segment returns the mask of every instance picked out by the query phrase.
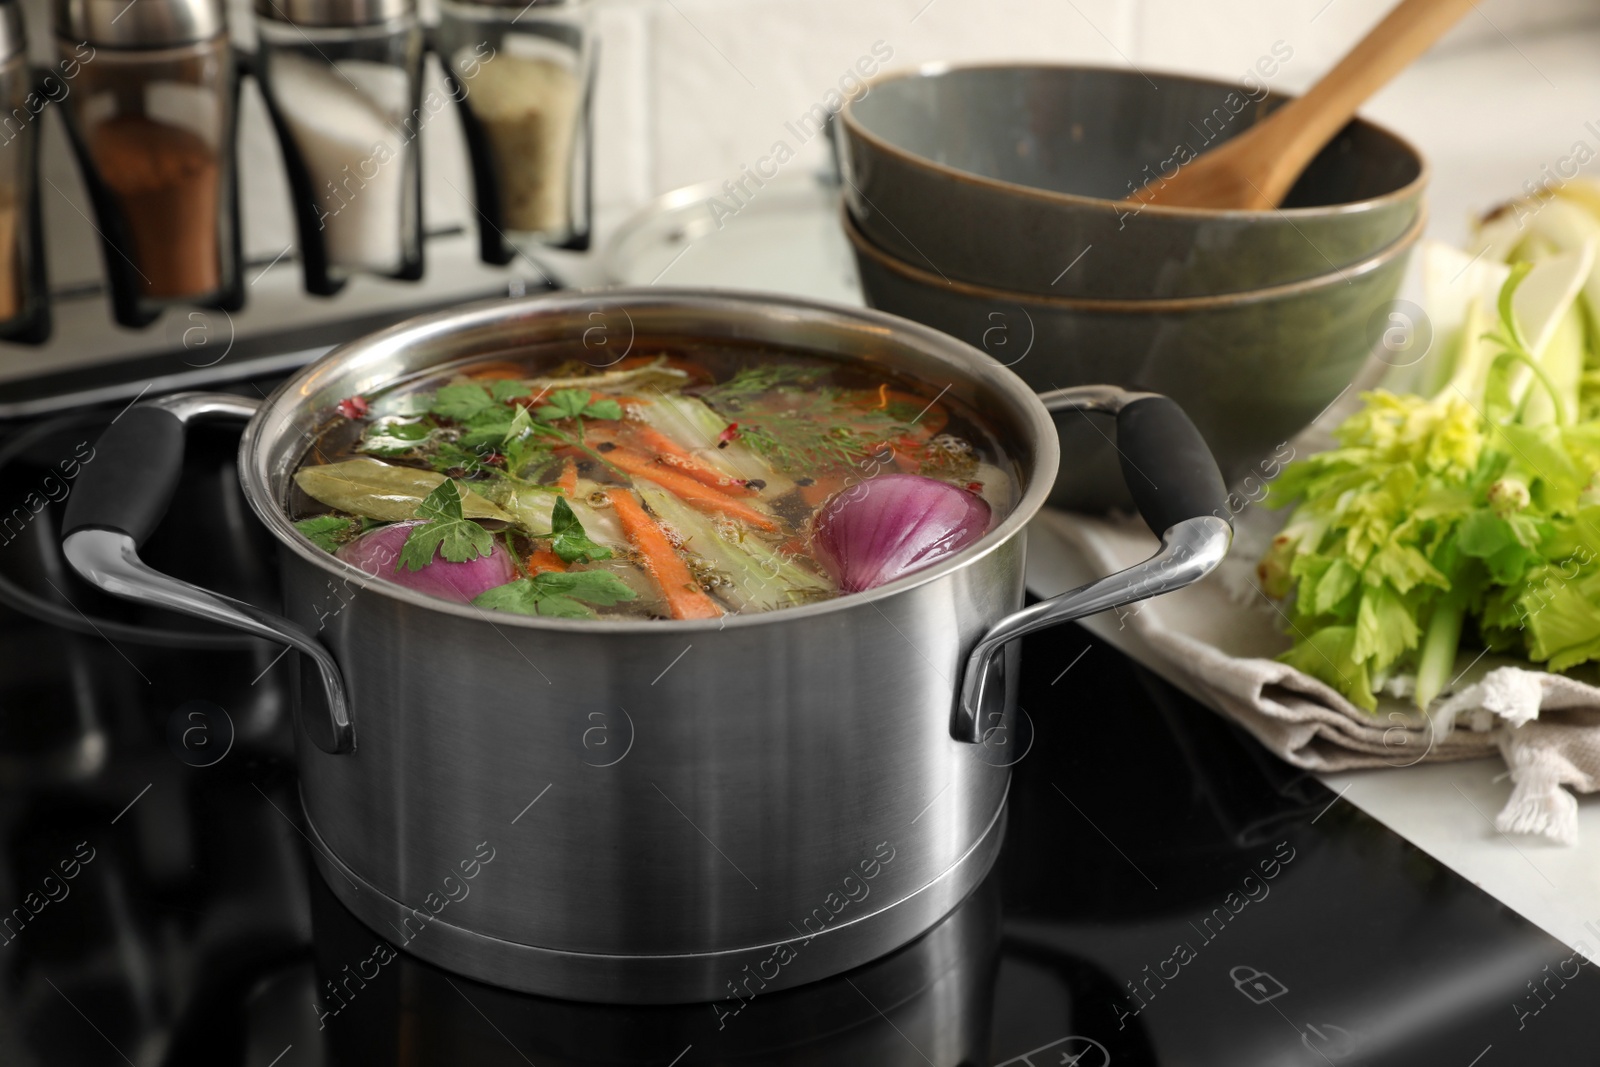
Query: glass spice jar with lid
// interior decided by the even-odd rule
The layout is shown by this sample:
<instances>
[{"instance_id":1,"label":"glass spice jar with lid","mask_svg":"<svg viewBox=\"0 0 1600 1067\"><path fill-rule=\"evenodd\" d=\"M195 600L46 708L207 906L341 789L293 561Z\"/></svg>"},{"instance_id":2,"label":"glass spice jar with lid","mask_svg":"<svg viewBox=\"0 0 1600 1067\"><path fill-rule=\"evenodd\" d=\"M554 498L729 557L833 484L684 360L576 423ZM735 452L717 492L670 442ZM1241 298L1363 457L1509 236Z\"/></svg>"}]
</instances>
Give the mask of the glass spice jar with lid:
<instances>
[{"instance_id":1,"label":"glass spice jar with lid","mask_svg":"<svg viewBox=\"0 0 1600 1067\"><path fill-rule=\"evenodd\" d=\"M496 263L509 262L522 242L580 249L589 247L590 102L595 54L590 6L583 0L439 0L438 48L459 104L473 166L483 259Z\"/></svg>"},{"instance_id":2,"label":"glass spice jar with lid","mask_svg":"<svg viewBox=\"0 0 1600 1067\"><path fill-rule=\"evenodd\" d=\"M94 203L117 322L135 326L149 324L166 304L189 303L233 309L243 305L235 173L235 136L238 82L221 0L57 0L55 8L58 53L65 64L85 43L94 49L92 62L83 62L74 90L63 102L66 124Z\"/></svg>"},{"instance_id":3,"label":"glass spice jar with lid","mask_svg":"<svg viewBox=\"0 0 1600 1067\"><path fill-rule=\"evenodd\" d=\"M352 274L363 273L413 280L422 277L421 167L417 136L426 119L420 103L423 40L414 0L257 0L258 73L283 150L293 192L307 291L325 296L337 292Z\"/></svg>"},{"instance_id":4,"label":"glass spice jar with lid","mask_svg":"<svg viewBox=\"0 0 1600 1067\"><path fill-rule=\"evenodd\" d=\"M44 83L37 86L27 58L25 33L19 3L0 2L0 339L36 343L46 340L51 327L45 275L38 177L39 123L47 102L64 92L64 82L58 74L47 75Z\"/></svg>"}]
</instances>

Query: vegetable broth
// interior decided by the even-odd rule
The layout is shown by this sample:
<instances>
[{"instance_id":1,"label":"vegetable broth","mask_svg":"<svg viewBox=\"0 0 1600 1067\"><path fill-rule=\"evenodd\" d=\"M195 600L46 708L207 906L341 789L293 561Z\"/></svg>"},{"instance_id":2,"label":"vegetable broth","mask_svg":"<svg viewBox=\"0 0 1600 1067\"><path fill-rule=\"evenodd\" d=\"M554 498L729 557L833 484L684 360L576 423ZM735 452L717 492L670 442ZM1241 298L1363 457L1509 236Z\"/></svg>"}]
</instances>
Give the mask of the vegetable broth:
<instances>
[{"instance_id":1,"label":"vegetable broth","mask_svg":"<svg viewBox=\"0 0 1600 1067\"><path fill-rule=\"evenodd\" d=\"M652 347L601 370L584 361L577 345L459 364L364 397L345 398L300 461L286 504L290 517L308 540L369 572L448 599L518 613L575 618L697 618L776 609L843 596L838 545L857 543L832 531L825 545L816 536L822 517L883 525L881 517L858 516L882 475L899 475L889 535L908 491L916 500L959 500L955 512L982 516L959 530L903 535L931 537L926 549L881 580L927 566L953 553L1004 519L1018 498L1014 467L972 412L928 384L862 366L767 347L697 344Z\"/></svg>"}]
</instances>

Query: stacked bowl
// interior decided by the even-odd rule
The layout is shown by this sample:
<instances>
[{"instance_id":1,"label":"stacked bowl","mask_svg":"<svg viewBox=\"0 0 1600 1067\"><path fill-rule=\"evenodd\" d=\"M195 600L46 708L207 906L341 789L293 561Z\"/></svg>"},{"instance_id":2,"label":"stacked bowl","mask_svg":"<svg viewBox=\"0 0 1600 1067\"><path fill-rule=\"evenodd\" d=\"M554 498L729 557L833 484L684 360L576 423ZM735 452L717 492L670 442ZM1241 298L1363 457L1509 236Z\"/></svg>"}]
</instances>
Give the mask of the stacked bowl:
<instances>
[{"instance_id":1,"label":"stacked bowl","mask_svg":"<svg viewBox=\"0 0 1600 1067\"><path fill-rule=\"evenodd\" d=\"M869 305L939 328L984 350L1039 390L1101 382L1167 394L1184 407L1208 441L1230 485L1275 473L1288 440L1348 389L1386 328L1408 255L1424 226L1425 163L1406 141L1362 119L1351 122L1309 165L1279 210L1240 211L1144 206L1124 199L1262 118L1281 101L1264 90L1197 78L1055 65L937 66L876 80L842 110L836 128L845 202L843 218ZM1127 505L1108 431L1080 413L1060 426L1064 463L1052 503L1090 509Z\"/></svg>"}]
</instances>

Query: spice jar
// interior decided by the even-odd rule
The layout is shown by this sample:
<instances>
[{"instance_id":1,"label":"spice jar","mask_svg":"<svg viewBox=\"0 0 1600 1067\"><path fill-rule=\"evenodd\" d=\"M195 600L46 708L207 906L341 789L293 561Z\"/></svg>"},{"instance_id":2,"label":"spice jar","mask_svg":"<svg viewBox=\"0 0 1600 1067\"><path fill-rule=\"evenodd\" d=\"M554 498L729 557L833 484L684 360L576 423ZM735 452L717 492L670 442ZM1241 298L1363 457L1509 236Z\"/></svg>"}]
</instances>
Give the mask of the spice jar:
<instances>
[{"instance_id":1,"label":"spice jar","mask_svg":"<svg viewBox=\"0 0 1600 1067\"><path fill-rule=\"evenodd\" d=\"M288 168L295 204L307 290L325 295L337 292L352 273L363 272L412 280L422 276L421 172L417 136L427 117L419 103L423 39L413 0L258 0L256 11L260 43L258 70Z\"/></svg>"},{"instance_id":2,"label":"spice jar","mask_svg":"<svg viewBox=\"0 0 1600 1067\"><path fill-rule=\"evenodd\" d=\"M514 0L469 3L441 0L438 47L460 107L473 165L483 258L494 263L510 262L520 241L580 249L588 247L590 106L594 49L588 4L578 0Z\"/></svg>"},{"instance_id":3,"label":"spice jar","mask_svg":"<svg viewBox=\"0 0 1600 1067\"><path fill-rule=\"evenodd\" d=\"M56 0L57 49L64 64L84 43L94 49L92 62L83 62L74 90L64 101L65 118L98 218L116 318L126 325L147 325L169 303L195 303L234 309L242 304L234 151L237 81L221 0Z\"/></svg>"},{"instance_id":4,"label":"spice jar","mask_svg":"<svg viewBox=\"0 0 1600 1067\"><path fill-rule=\"evenodd\" d=\"M49 308L45 278L38 176L39 123L46 104L66 92L62 75L52 71L36 85L26 55L25 31L18 3L0 3L0 339L37 343L47 339L50 327Z\"/></svg>"}]
</instances>

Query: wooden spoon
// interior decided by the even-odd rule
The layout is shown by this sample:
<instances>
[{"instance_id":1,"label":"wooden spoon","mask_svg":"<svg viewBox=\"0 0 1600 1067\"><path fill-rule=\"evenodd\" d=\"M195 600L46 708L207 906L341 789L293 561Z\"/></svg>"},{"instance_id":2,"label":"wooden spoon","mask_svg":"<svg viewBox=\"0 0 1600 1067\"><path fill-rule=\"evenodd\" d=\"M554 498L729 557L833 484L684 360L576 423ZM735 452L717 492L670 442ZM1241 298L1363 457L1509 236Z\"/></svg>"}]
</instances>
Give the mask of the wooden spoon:
<instances>
[{"instance_id":1,"label":"wooden spoon","mask_svg":"<svg viewBox=\"0 0 1600 1067\"><path fill-rule=\"evenodd\" d=\"M1353 116L1360 105L1426 50L1470 9L1477 0L1403 0L1309 91L1272 112L1268 117L1184 166L1171 178L1158 177L1126 199L1131 202L1196 208L1262 210L1276 208L1312 159Z\"/></svg>"}]
</instances>

